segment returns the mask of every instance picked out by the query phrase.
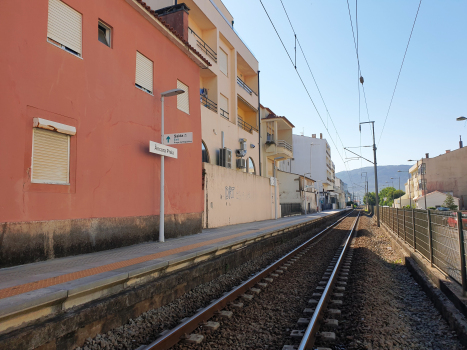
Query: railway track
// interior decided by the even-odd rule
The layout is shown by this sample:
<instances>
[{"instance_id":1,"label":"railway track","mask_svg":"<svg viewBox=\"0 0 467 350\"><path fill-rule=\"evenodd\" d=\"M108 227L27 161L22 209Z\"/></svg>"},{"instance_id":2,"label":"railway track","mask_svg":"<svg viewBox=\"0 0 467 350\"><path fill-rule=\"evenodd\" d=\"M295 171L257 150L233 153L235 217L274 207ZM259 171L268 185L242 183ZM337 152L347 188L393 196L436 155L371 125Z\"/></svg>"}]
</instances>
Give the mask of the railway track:
<instances>
[{"instance_id":1,"label":"railway track","mask_svg":"<svg viewBox=\"0 0 467 350\"><path fill-rule=\"evenodd\" d=\"M215 300L192 316L184 320L176 327L161 333L160 337L150 344L141 346L137 350L166 349L176 346L176 348L203 348L203 339L207 337L202 332L214 333L219 326L218 322L211 321L221 319L230 320L237 309L242 311L244 304L248 305L255 296L265 291L269 292L273 289L284 292L284 286L278 288L281 284L292 285L284 279L291 278L293 269L308 274L307 268L313 268L313 256L317 257L326 251L327 257L321 256L316 265L324 264L331 259L331 264L325 272L323 278L319 281L312 299L308 300L309 306L303 310L305 317L299 317L296 329L292 329L288 338L295 344L289 345L284 345L283 349L306 349L311 348L315 342L319 327L323 320L324 312L328 303L339 304L341 295L340 291L345 288L345 276L338 277L339 269L347 267L346 253L350 244L351 236L357 224L359 214L352 211L305 242L251 277L219 298ZM320 332L321 338L333 338L332 333ZM334 285L339 291L333 300L330 300ZM334 320L326 320L326 326L332 326L338 323ZM319 244L325 244L324 248L314 247ZM337 245L337 252L332 259L330 255L336 251ZM309 285L314 285L317 281L311 281ZM219 345L219 348L225 348L225 345ZM277 348L277 343L271 347ZM228 346L234 348L234 344ZM271 296L274 301L275 296ZM301 344L296 344L299 340Z\"/></svg>"}]
</instances>

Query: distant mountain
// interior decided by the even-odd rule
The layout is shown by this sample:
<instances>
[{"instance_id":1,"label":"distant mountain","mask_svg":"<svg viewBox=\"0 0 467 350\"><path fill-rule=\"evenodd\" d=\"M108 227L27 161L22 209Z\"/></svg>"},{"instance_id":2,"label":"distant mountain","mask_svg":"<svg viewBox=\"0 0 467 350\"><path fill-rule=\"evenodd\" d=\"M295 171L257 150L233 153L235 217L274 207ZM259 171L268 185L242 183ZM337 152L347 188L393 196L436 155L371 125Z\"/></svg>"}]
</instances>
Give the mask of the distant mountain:
<instances>
[{"instance_id":1,"label":"distant mountain","mask_svg":"<svg viewBox=\"0 0 467 350\"><path fill-rule=\"evenodd\" d=\"M369 191L374 192L375 185L374 174L374 166L365 167L348 171L343 171L336 173L336 176L346 183L349 188L349 192L355 191L355 195L362 196L364 195L364 181L365 174L361 175L363 171L368 173ZM380 192L384 185L393 186L397 189L399 189L399 176L400 178L400 190L406 190L404 185L409 177L408 169L412 166L410 165L388 165L386 166L378 166L378 188ZM353 189L351 189L352 183L356 184ZM398 170L404 171L399 173ZM394 178L392 181L390 177Z\"/></svg>"}]
</instances>

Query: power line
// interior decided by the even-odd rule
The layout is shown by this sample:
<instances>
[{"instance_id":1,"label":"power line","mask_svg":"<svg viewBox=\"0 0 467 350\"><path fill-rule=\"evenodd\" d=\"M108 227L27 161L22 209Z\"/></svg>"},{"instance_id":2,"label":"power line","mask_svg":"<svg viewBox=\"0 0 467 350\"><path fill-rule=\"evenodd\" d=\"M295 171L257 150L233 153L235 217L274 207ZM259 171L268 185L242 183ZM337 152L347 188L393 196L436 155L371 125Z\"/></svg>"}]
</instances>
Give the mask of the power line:
<instances>
[{"instance_id":1,"label":"power line","mask_svg":"<svg viewBox=\"0 0 467 350\"><path fill-rule=\"evenodd\" d=\"M415 26L422 0L420 0L419 4L413 24L411 31L405 51L401 65L396 82L391 99L385 119L378 143L378 147L381 140L382 134L383 134L386 123L390 110L393 100L398 83L403 66L408 49L411 39L412 34Z\"/></svg>"},{"instance_id":2,"label":"power line","mask_svg":"<svg viewBox=\"0 0 467 350\"><path fill-rule=\"evenodd\" d=\"M329 130L321 116L304 82L290 56L275 26L264 5L262 1L263 0L259 0L272 25L284 48L300 79L318 115L329 135L344 165L346 171L349 177L350 182L353 183L352 179L346 164L343 159L333 139ZM280 0L284 11L286 15L295 37L295 39L298 44L301 51L319 94L324 105L329 119L330 119L335 130L338 138L341 143L342 147L345 151L343 143L328 109L313 73L307 59L296 33L292 23L282 0Z\"/></svg>"}]
</instances>

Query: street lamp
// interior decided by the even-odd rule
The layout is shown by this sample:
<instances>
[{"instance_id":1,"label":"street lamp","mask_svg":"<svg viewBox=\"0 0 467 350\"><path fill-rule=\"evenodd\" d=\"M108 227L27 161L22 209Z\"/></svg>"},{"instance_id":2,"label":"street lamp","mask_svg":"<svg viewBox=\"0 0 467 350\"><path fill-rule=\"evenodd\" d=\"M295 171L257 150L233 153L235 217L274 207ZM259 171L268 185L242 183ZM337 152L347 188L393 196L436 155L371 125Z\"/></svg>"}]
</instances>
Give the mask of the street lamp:
<instances>
[{"instance_id":1,"label":"street lamp","mask_svg":"<svg viewBox=\"0 0 467 350\"><path fill-rule=\"evenodd\" d=\"M399 179L399 192L400 190L400 177L394 177L396 178L391 177L391 179ZM400 200L400 206L401 204L401 199ZM398 197L400 198L402 197Z\"/></svg>"},{"instance_id":2,"label":"street lamp","mask_svg":"<svg viewBox=\"0 0 467 350\"><path fill-rule=\"evenodd\" d=\"M427 170L424 171L423 166L423 158L421 159L422 163L420 171L422 179L422 193L423 195L423 190L425 190L424 197L425 206L425 210L428 210L427 206L426 197L427 193L426 189L426 185L424 176L424 172ZM418 167L418 160L407 160L410 162L416 161L417 163L417 169Z\"/></svg>"},{"instance_id":3,"label":"street lamp","mask_svg":"<svg viewBox=\"0 0 467 350\"><path fill-rule=\"evenodd\" d=\"M310 178L311 176L311 172L309 172L304 174L303 185L304 192L305 206L305 215L307 215L307 207L306 190L306 175L309 174L310 174Z\"/></svg>"},{"instance_id":4,"label":"street lamp","mask_svg":"<svg viewBox=\"0 0 467 350\"><path fill-rule=\"evenodd\" d=\"M160 199L160 212L159 235L159 242L165 242L164 227L164 222L165 218L164 209L165 198L164 189L164 157L165 156L161 155L161 159L160 176L161 180ZM184 93L185 91L179 88L170 90L161 93L161 143L164 144L164 98L178 95Z\"/></svg>"},{"instance_id":5,"label":"street lamp","mask_svg":"<svg viewBox=\"0 0 467 350\"><path fill-rule=\"evenodd\" d=\"M394 204L394 191L392 191L392 192L393 206ZM391 182L393 190L394 189L394 185L392 180ZM386 183L389 183L387 180Z\"/></svg>"}]
</instances>

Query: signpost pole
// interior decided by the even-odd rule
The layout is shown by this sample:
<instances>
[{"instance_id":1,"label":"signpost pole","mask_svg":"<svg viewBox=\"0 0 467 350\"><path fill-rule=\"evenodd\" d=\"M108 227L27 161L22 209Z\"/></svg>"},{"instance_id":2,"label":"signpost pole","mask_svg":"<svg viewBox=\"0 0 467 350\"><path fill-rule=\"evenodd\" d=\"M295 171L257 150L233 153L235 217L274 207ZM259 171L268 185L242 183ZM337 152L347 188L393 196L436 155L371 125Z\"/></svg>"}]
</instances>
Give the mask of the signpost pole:
<instances>
[{"instance_id":1,"label":"signpost pole","mask_svg":"<svg viewBox=\"0 0 467 350\"><path fill-rule=\"evenodd\" d=\"M165 242L164 225L164 209L165 200L164 202L165 197L164 190L164 161L165 157L161 154L161 165L160 170L161 172L160 176L161 180L160 182L161 186L160 191L160 211L159 234L159 242ZM161 97L161 144L164 144L164 94Z\"/></svg>"}]
</instances>

